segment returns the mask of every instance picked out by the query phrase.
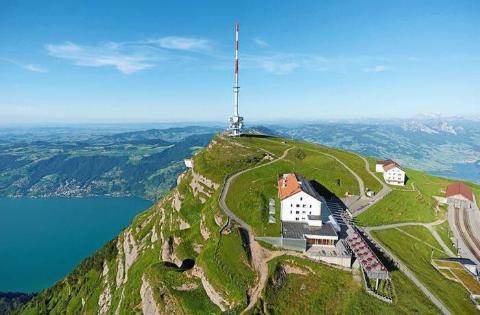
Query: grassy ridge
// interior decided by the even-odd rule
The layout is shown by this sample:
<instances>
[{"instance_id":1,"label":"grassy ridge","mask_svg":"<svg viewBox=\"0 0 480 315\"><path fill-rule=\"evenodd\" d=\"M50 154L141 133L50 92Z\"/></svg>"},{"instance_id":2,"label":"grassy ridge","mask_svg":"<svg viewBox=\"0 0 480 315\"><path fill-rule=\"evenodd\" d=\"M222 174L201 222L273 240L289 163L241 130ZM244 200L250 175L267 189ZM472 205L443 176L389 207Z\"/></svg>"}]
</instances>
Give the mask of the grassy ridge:
<instances>
[{"instance_id":1,"label":"grassy ridge","mask_svg":"<svg viewBox=\"0 0 480 315\"><path fill-rule=\"evenodd\" d=\"M478 312L470 300L468 292L459 284L448 280L442 275L431 265L430 260L432 253L432 248L421 242L395 229L376 231L372 232L373 236L388 248L393 251L398 258L411 270L428 289L445 303L454 314L472 314ZM430 233L425 227L409 227L408 232L418 237L423 237ZM426 239L427 243L437 248L441 248L439 244L433 239ZM444 257L445 253L433 250L433 256Z\"/></svg>"},{"instance_id":2,"label":"grassy ridge","mask_svg":"<svg viewBox=\"0 0 480 315\"><path fill-rule=\"evenodd\" d=\"M439 313L429 300L402 274L396 271L391 274L395 284L396 298L394 304L390 305L380 301L367 294L363 288L363 284L360 278L354 279L351 273L343 271L303 259L290 257L280 257L269 262L270 279L264 293L266 307L270 314L406 314L418 313L425 314L435 314ZM307 266L312 272L305 275L295 274L288 274L284 284L279 287L273 281L278 266L285 265Z\"/></svg>"},{"instance_id":3,"label":"grassy ridge","mask_svg":"<svg viewBox=\"0 0 480 315\"><path fill-rule=\"evenodd\" d=\"M231 210L253 227L257 235L278 235L280 231L280 204L277 195L277 179L280 174L294 171L318 183L319 188L323 187L338 196L342 196L347 192L358 191L358 184L348 171L342 165L332 158L319 153L304 150L294 147L288 153L285 159L276 161L270 164L249 171L239 176L232 184L228 193L226 201ZM270 197L276 201L276 224L268 224L268 204ZM275 150L279 153L287 148L272 143L270 139L252 138L257 146L262 140L270 150ZM243 144L247 145L251 138L243 138ZM297 142L288 142L292 146L296 146Z\"/></svg>"},{"instance_id":4,"label":"grassy ridge","mask_svg":"<svg viewBox=\"0 0 480 315\"><path fill-rule=\"evenodd\" d=\"M416 191L410 191L394 190L387 196L373 205L366 211L355 217L355 222L360 225L369 226L373 226L396 223L413 222L431 222L436 219L435 212L435 200Z\"/></svg>"}]
</instances>

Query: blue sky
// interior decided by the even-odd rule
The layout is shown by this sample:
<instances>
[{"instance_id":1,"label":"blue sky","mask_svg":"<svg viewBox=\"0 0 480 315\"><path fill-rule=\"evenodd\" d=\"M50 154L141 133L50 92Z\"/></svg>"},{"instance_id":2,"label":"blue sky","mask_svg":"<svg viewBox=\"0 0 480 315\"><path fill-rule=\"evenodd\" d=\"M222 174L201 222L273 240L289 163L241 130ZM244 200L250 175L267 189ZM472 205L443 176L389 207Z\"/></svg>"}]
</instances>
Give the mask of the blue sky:
<instances>
[{"instance_id":1,"label":"blue sky","mask_svg":"<svg viewBox=\"0 0 480 315\"><path fill-rule=\"evenodd\" d=\"M248 121L268 121L280 119L311 119L386 117L407 117L426 112L438 112L448 115L478 115L480 111L480 1L161 1L15 1L3 0L0 4L0 124L21 123L224 121L232 110L234 22L238 19L240 23L240 111Z\"/></svg>"}]
</instances>

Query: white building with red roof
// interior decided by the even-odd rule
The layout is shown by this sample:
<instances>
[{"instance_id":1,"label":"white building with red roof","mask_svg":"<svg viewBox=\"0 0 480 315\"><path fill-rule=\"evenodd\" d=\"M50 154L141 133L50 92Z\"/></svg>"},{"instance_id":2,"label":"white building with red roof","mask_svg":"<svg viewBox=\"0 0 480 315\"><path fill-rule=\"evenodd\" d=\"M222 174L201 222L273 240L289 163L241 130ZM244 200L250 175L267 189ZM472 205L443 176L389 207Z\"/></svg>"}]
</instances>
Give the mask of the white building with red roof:
<instances>
[{"instance_id":1,"label":"white building with red roof","mask_svg":"<svg viewBox=\"0 0 480 315\"><path fill-rule=\"evenodd\" d=\"M474 207L474 199L472 191L470 187L463 183L459 182L451 183L447 188L446 193L446 199L448 204L453 206L457 208L466 208L468 209Z\"/></svg>"},{"instance_id":2,"label":"white building with red roof","mask_svg":"<svg viewBox=\"0 0 480 315\"><path fill-rule=\"evenodd\" d=\"M394 161L389 159L390 160L382 160L376 162L376 172L382 172L384 179L387 184L394 185L405 186L405 180L406 176L405 171L401 168L399 164Z\"/></svg>"},{"instance_id":3,"label":"white building with red roof","mask_svg":"<svg viewBox=\"0 0 480 315\"><path fill-rule=\"evenodd\" d=\"M282 232L283 237L289 239L304 239L307 245L313 245L334 246L338 238L337 232L340 228L331 214L324 198L318 194L309 181L302 177L294 173L288 173L281 176L278 180L278 193L281 204L281 210Z\"/></svg>"}]
</instances>

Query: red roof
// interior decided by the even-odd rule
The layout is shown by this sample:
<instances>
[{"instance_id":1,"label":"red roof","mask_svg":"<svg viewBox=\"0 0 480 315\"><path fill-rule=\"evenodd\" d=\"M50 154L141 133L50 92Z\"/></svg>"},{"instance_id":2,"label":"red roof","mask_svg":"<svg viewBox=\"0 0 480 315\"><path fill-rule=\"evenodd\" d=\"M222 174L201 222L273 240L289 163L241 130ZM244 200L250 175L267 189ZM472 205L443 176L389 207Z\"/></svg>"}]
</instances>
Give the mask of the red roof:
<instances>
[{"instance_id":1,"label":"red roof","mask_svg":"<svg viewBox=\"0 0 480 315\"><path fill-rule=\"evenodd\" d=\"M394 162L391 163L387 164L385 164L384 163L383 168L386 172L387 171L396 167L400 168L399 167L399 165Z\"/></svg>"},{"instance_id":2,"label":"red roof","mask_svg":"<svg viewBox=\"0 0 480 315\"><path fill-rule=\"evenodd\" d=\"M396 167L400 168L399 164L394 161L390 159L386 159L388 160L380 160L376 162L376 164L380 164L382 165L384 170L387 171L395 167Z\"/></svg>"},{"instance_id":3,"label":"red roof","mask_svg":"<svg viewBox=\"0 0 480 315\"><path fill-rule=\"evenodd\" d=\"M294 173L290 173L288 174L284 174L283 176L279 178L278 183L278 190L279 198L282 200L287 198L301 191L301 186L295 174Z\"/></svg>"},{"instance_id":4,"label":"red roof","mask_svg":"<svg viewBox=\"0 0 480 315\"><path fill-rule=\"evenodd\" d=\"M466 185L460 182L450 184L447 188L446 193L446 197L451 197L456 195L460 195L466 198L471 201L473 201L473 197L472 190Z\"/></svg>"},{"instance_id":5,"label":"red roof","mask_svg":"<svg viewBox=\"0 0 480 315\"><path fill-rule=\"evenodd\" d=\"M396 163L393 160L389 159L385 160L379 160L375 163L377 164L386 165L392 163Z\"/></svg>"}]
</instances>

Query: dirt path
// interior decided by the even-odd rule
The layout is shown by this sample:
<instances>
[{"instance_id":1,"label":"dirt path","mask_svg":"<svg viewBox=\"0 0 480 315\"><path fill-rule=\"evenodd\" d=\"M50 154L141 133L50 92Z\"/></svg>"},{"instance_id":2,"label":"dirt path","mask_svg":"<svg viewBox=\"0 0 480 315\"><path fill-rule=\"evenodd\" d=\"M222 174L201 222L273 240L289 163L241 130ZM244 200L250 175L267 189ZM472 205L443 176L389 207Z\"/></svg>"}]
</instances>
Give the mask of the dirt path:
<instances>
[{"instance_id":1,"label":"dirt path","mask_svg":"<svg viewBox=\"0 0 480 315\"><path fill-rule=\"evenodd\" d=\"M351 173L351 174L356 180L358 184L359 188L359 192L362 199L371 199L365 195L365 186L362 178L356 173L348 166L342 161L333 155L319 151L320 150L308 149L304 149L310 151L327 156L335 160L344 167L347 171Z\"/></svg>"},{"instance_id":2,"label":"dirt path","mask_svg":"<svg viewBox=\"0 0 480 315\"><path fill-rule=\"evenodd\" d=\"M249 303L241 314L245 313L252 309L257 303L266 284L268 277L268 262L273 258L290 253L283 251L271 251L264 248L255 240L255 236L251 227L231 211L226 204L226 197L231 184L239 176L247 172L276 162L285 158L290 150L295 147L289 147L284 152L281 157L266 163L235 173L227 178L223 187L219 200L219 204L224 213L232 220L236 222L248 232L252 258L252 264L258 275L258 280L255 286L249 290ZM447 307L426 288L407 267L386 248L381 249L396 261L400 269L428 298L445 314L451 314ZM329 154L312 150L313 151L326 155L336 160L348 170L356 179L359 185L360 193L363 200L368 199L373 201L372 204L387 195L392 190L388 186L375 176L370 170L368 162L366 159L360 156L365 162L366 170L382 184L382 190L375 196L371 198L365 196L363 180L351 169L340 160L334 156ZM436 222L428 224L422 224L430 229ZM443 241L438 237L440 244L444 247ZM383 227L373 227L380 230ZM383 228L388 228L384 225ZM370 231L365 231L369 234Z\"/></svg>"},{"instance_id":3,"label":"dirt path","mask_svg":"<svg viewBox=\"0 0 480 315\"><path fill-rule=\"evenodd\" d=\"M270 251L264 248L255 240L255 236L252 227L232 212L228 207L226 203L226 197L231 184L235 181L236 178L245 173L255 169L269 165L285 158L290 150L295 147L289 147L284 152L281 157L266 163L235 173L227 178L221 192L219 203L220 207L229 218L237 223L248 232L252 260L252 264L258 275L258 281L254 287L249 290L249 303L242 313L242 314L253 308L257 302L268 279L268 261L286 253L281 251Z\"/></svg>"},{"instance_id":4,"label":"dirt path","mask_svg":"<svg viewBox=\"0 0 480 315\"><path fill-rule=\"evenodd\" d=\"M383 246L377 241L377 245L381 248L383 252L390 256L393 261L395 261L400 271L404 273L428 298L433 304L437 306L442 313L448 315L452 313L450 311L443 302L434 295L413 273L410 269L403 264L401 260L396 257L392 252ZM428 224L420 223L405 223L363 228L370 238L374 239L370 232L375 229L378 230L390 228L397 228L402 226L415 225L422 225L428 228L432 234L444 250L449 254L453 254L449 248L447 247L432 226L443 223L443 221L436 221ZM367 159L362 156L356 155L365 162L365 170L371 175L382 185L382 190L373 197L373 202L364 208L353 214L355 216L367 210L369 207L389 194L392 190L389 186L376 176L371 170Z\"/></svg>"}]
</instances>

